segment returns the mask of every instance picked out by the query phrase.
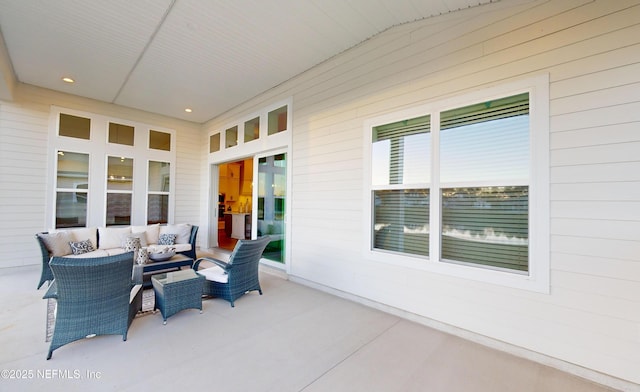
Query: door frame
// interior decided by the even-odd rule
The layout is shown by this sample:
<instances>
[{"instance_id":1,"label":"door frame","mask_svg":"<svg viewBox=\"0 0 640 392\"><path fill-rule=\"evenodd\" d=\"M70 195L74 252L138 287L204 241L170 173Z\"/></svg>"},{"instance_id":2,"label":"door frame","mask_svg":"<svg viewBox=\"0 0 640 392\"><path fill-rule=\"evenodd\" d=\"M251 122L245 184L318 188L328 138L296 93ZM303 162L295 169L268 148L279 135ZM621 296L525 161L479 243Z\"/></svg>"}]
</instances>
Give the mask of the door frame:
<instances>
[{"instance_id":1,"label":"door frame","mask_svg":"<svg viewBox=\"0 0 640 392\"><path fill-rule=\"evenodd\" d=\"M286 172L285 214L283 221L284 227L284 242L285 246L284 253L284 259L282 263L262 258L260 263L279 270L284 270L289 274L291 267L291 224L290 220L291 214L291 204L290 200L291 188L291 171L290 158L291 156L289 148L281 148L258 153L253 156L254 162L253 167L254 173L254 181L256 181L256 186L253 187L252 210L257 212L258 208L258 188L257 183L259 180L259 176L258 172L259 168L258 161L261 158L282 154L286 154L286 164L285 168ZM252 214L252 238L257 238L258 218L258 213Z\"/></svg>"}]
</instances>

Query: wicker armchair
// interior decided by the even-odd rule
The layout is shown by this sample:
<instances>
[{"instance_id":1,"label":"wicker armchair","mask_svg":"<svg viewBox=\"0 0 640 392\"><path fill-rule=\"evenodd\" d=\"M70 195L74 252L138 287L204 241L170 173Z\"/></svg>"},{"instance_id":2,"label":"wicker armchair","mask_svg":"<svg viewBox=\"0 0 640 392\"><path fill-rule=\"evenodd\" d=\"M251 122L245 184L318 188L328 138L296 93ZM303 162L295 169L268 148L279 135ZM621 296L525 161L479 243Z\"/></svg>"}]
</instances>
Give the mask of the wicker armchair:
<instances>
[{"instance_id":1,"label":"wicker armchair","mask_svg":"<svg viewBox=\"0 0 640 392\"><path fill-rule=\"evenodd\" d=\"M265 236L255 240L239 240L231 254L228 263L215 259L207 257L197 259L194 264L193 269L206 278L203 291L203 294L215 297L219 297L229 301L232 307L234 307L234 301L249 291L257 290L262 296L262 291L260 286L258 272L259 262L263 252L270 241L270 236ZM214 267L198 270L201 262L206 260L217 265Z\"/></svg>"},{"instance_id":2,"label":"wicker armchair","mask_svg":"<svg viewBox=\"0 0 640 392\"><path fill-rule=\"evenodd\" d=\"M47 359L51 358L53 351L66 344L88 337L111 334L121 335L126 342L128 329L136 313L142 308L142 291L139 285L134 286L131 279L132 273L133 251L118 255L93 258L75 258L53 257L49 264L55 278L49 289L43 298L52 298L57 300L56 322Z\"/></svg>"},{"instance_id":3,"label":"wicker armchair","mask_svg":"<svg viewBox=\"0 0 640 392\"><path fill-rule=\"evenodd\" d=\"M49 282L53 281L53 274L49 266L50 259L50 255L48 250L41 236L41 235L46 233L39 233L35 235L41 250L42 259L42 263L41 276L37 288L38 290L45 282L49 281Z\"/></svg>"}]
</instances>

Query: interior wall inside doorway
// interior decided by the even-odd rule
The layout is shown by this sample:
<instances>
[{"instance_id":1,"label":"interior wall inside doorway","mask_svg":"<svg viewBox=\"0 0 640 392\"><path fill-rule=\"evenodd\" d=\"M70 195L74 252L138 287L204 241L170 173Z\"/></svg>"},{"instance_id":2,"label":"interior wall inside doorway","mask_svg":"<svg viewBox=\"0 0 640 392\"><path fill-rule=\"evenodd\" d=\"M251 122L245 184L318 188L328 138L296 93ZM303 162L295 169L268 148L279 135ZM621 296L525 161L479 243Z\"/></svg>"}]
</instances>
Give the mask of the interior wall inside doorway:
<instances>
[{"instance_id":1,"label":"interior wall inside doorway","mask_svg":"<svg viewBox=\"0 0 640 392\"><path fill-rule=\"evenodd\" d=\"M251 238L252 191L253 189L253 157L242 160L225 163L218 165L219 183L218 206L218 247L231 250L239 238Z\"/></svg>"}]
</instances>

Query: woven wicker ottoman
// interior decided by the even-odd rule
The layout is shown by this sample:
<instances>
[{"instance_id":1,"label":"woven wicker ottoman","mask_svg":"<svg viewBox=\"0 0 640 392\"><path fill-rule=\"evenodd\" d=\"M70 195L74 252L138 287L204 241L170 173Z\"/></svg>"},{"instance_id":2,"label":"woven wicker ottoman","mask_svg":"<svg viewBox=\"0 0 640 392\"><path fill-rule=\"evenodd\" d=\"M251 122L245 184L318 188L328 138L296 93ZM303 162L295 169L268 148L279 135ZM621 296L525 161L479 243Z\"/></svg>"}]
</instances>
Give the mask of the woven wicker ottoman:
<instances>
[{"instance_id":1,"label":"woven wicker ottoman","mask_svg":"<svg viewBox=\"0 0 640 392\"><path fill-rule=\"evenodd\" d=\"M199 309L202 314L202 299L203 285L205 280L204 276L198 275L191 269L177 271L154 275L151 279L155 294L155 303L154 310L159 309L166 325L167 318L185 309Z\"/></svg>"}]
</instances>

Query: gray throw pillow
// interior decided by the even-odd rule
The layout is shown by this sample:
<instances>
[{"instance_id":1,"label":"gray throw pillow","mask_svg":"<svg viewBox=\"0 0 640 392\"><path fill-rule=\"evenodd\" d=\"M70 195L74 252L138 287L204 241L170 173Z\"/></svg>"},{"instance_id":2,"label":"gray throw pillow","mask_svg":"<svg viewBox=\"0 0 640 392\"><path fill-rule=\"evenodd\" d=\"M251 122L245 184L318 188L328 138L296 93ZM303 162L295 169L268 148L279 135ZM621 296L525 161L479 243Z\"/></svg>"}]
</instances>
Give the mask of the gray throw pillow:
<instances>
[{"instance_id":1,"label":"gray throw pillow","mask_svg":"<svg viewBox=\"0 0 640 392\"><path fill-rule=\"evenodd\" d=\"M161 234L159 237L158 241L158 245L174 245L177 235L175 234Z\"/></svg>"},{"instance_id":2,"label":"gray throw pillow","mask_svg":"<svg viewBox=\"0 0 640 392\"><path fill-rule=\"evenodd\" d=\"M71 241L69 244L74 255L79 255L87 253L94 251L91 241L88 238L87 240L76 242Z\"/></svg>"}]
</instances>

